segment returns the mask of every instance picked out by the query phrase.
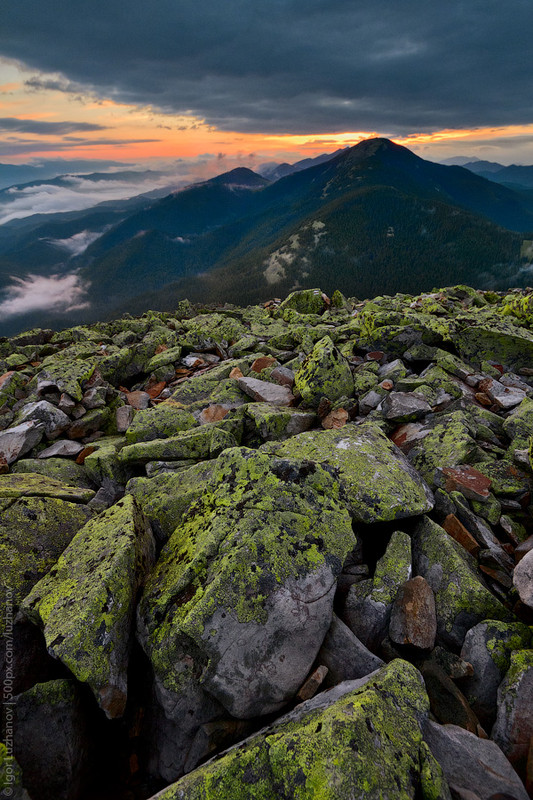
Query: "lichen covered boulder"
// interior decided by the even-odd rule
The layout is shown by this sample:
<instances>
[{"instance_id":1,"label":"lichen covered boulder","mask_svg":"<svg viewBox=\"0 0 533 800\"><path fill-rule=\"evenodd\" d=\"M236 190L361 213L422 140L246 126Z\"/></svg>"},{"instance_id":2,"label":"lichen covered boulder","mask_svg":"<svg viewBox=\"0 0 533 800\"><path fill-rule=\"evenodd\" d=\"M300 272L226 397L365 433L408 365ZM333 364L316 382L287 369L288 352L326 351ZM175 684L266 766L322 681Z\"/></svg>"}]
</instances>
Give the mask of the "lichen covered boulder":
<instances>
[{"instance_id":1,"label":"lichen covered boulder","mask_svg":"<svg viewBox=\"0 0 533 800\"><path fill-rule=\"evenodd\" d=\"M377 649L387 632L393 603L402 584L409 580L412 572L411 559L411 541L408 535L400 531L393 533L384 555L378 560L373 578L356 583L349 590L344 608L344 618L352 631L368 648Z\"/></svg>"},{"instance_id":2,"label":"lichen covered boulder","mask_svg":"<svg viewBox=\"0 0 533 800\"><path fill-rule=\"evenodd\" d=\"M429 705L419 673L406 662L397 660L364 678L346 682L302 704L274 724L184 777L177 783L157 795L157 800L198 800L209 797L270 799L274 797L307 800L351 800L356 797L378 800L388 797L398 800L450 800L451 796L441 769L423 741L421 724L428 715Z\"/></svg>"},{"instance_id":3,"label":"lichen covered boulder","mask_svg":"<svg viewBox=\"0 0 533 800\"><path fill-rule=\"evenodd\" d=\"M101 706L110 718L123 714L127 697L127 668L132 639L132 628L136 596L154 562L155 546L149 525L132 497L128 495L99 517L86 524L73 540L46 577L39 582L26 598L22 606L24 614L42 628L49 652L64 663L79 680L89 684Z\"/></svg>"},{"instance_id":4,"label":"lichen covered boulder","mask_svg":"<svg viewBox=\"0 0 533 800\"><path fill-rule=\"evenodd\" d=\"M507 610L486 587L482 582L476 567L476 563L472 556L452 539L444 529L426 516L417 525L413 534L413 563L415 572L425 578L434 592L437 618L437 632L442 642L453 648L461 646L468 630L483 619L506 619L510 616Z\"/></svg>"},{"instance_id":5,"label":"lichen covered boulder","mask_svg":"<svg viewBox=\"0 0 533 800\"><path fill-rule=\"evenodd\" d=\"M171 536L148 583L140 605L140 639L147 654L151 659L159 686L178 698L194 674L200 676L200 683L234 716L244 718L276 711L294 695L306 676L331 622L335 582L347 554L356 544L348 514L338 502L339 489L329 474L312 461L283 460L245 449L233 448L220 455L209 490Z\"/></svg>"},{"instance_id":6,"label":"lichen covered boulder","mask_svg":"<svg viewBox=\"0 0 533 800\"><path fill-rule=\"evenodd\" d=\"M497 696L498 688L509 668L512 651L528 649L531 641L531 630L523 623L507 623L496 620L487 620L473 627L466 635L460 656L474 667L474 675L466 678L462 684L462 689L479 719L488 730L495 720L497 708Z\"/></svg>"},{"instance_id":7,"label":"lichen covered boulder","mask_svg":"<svg viewBox=\"0 0 533 800\"><path fill-rule=\"evenodd\" d=\"M533 734L533 649L514 651L510 658L510 666L498 690L498 711L496 721L491 733L491 737L499 746L520 774L525 776L530 745Z\"/></svg>"},{"instance_id":8,"label":"lichen covered boulder","mask_svg":"<svg viewBox=\"0 0 533 800\"><path fill-rule=\"evenodd\" d=\"M316 406L322 396L334 401L344 396L351 397L354 391L354 383L349 364L333 343L328 335L315 344L311 352L295 375L295 388L306 403L311 406Z\"/></svg>"},{"instance_id":9,"label":"lichen covered boulder","mask_svg":"<svg viewBox=\"0 0 533 800\"><path fill-rule=\"evenodd\" d=\"M384 434L377 425L366 423L360 426L349 424L338 430L311 431L295 436L283 443L269 443L263 446L262 451L276 453L279 457L312 459L333 473L340 485L343 499L356 521L368 523L405 518L425 513L433 507L433 495L424 481L416 472L398 449Z\"/></svg>"},{"instance_id":10,"label":"lichen covered boulder","mask_svg":"<svg viewBox=\"0 0 533 800\"><path fill-rule=\"evenodd\" d=\"M91 512L86 505L61 499L56 496L27 496L0 498L0 569L5 585L12 590L11 599L14 611L18 608L20 602L31 589L50 569L78 531L91 518ZM3 591L0 600L0 616L3 622L5 618L6 595Z\"/></svg>"}]
</instances>

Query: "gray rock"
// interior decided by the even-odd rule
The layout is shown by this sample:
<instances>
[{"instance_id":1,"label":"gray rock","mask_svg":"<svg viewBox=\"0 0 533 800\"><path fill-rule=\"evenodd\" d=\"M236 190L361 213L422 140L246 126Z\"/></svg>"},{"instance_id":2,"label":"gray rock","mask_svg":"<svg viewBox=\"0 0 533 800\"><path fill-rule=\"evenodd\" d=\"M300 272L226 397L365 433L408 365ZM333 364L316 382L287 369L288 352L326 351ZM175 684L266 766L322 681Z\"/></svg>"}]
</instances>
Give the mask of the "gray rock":
<instances>
[{"instance_id":1,"label":"gray rock","mask_svg":"<svg viewBox=\"0 0 533 800\"><path fill-rule=\"evenodd\" d=\"M0 458L4 458L8 465L12 463L27 453L41 441L44 433L44 425L35 421L31 420L12 427L0 432Z\"/></svg>"},{"instance_id":2,"label":"gray rock","mask_svg":"<svg viewBox=\"0 0 533 800\"><path fill-rule=\"evenodd\" d=\"M36 402L25 405L19 414L18 419L22 422L34 420L43 424L46 438L51 439L55 439L64 431L68 428L71 422L68 416L58 408L45 400Z\"/></svg>"},{"instance_id":3,"label":"gray rock","mask_svg":"<svg viewBox=\"0 0 533 800\"><path fill-rule=\"evenodd\" d=\"M507 794L515 800L527 800L528 796L520 779L506 757L495 743L489 740L480 738L474 734L456 725L441 725L429 720L424 727L424 737L431 751L443 770L451 789L461 792L465 791L474 793L482 800L489 800L498 793Z\"/></svg>"},{"instance_id":4,"label":"gray rock","mask_svg":"<svg viewBox=\"0 0 533 800\"><path fill-rule=\"evenodd\" d=\"M473 627L466 635L460 656L473 666L474 674L462 682L462 688L473 709L483 725L488 731L496 719L498 688L508 670L512 651L527 648L531 640L531 633L528 627L521 623L507 623L489 619Z\"/></svg>"},{"instance_id":5,"label":"gray rock","mask_svg":"<svg viewBox=\"0 0 533 800\"><path fill-rule=\"evenodd\" d=\"M116 417L117 433L124 433L127 431L133 420L134 414L134 410L132 406L128 405L124 405L117 408L116 413Z\"/></svg>"},{"instance_id":6,"label":"gray rock","mask_svg":"<svg viewBox=\"0 0 533 800\"><path fill-rule=\"evenodd\" d=\"M491 738L495 741L520 774L526 774L526 763L533 733L533 650L514 651L511 656L509 669L498 690L498 696L497 700L498 710L496 721L491 733Z\"/></svg>"},{"instance_id":7,"label":"gray rock","mask_svg":"<svg viewBox=\"0 0 533 800\"><path fill-rule=\"evenodd\" d=\"M383 401L382 411L387 420L398 423L403 422L412 422L422 418L431 411L431 407L423 395L412 392L392 392L387 395Z\"/></svg>"},{"instance_id":8,"label":"gray rock","mask_svg":"<svg viewBox=\"0 0 533 800\"><path fill-rule=\"evenodd\" d=\"M383 661L367 649L349 628L334 613L331 625L318 653L316 663L326 666L329 671L324 683L325 687L330 687L347 680L351 680L363 677L383 665Z\"/></svg>"},{"instance_id":9,"label":"gray rock","mask_svg":"<svg viewBox=\"0 0 533 800\"><path fill-rule=\"evenodd\" d=\"M43 459L59 457L65 457L67 458L74 457L80 453L84 448L83 444L70 440L57 440L51 445L39 453L38 458Z\"/></svg>"},{"instance_id":10,"label":"gray rock","mask_svg":"<svg viewBox=\"0 0 533 800\"><path fill-rule=\"evenodd\" d=\"M405 533L398 531L393 533L385 554L377 563L373 579L365 580L352 585L347 596L343 611L344 618L349 627L364 644L371 649L377 648L387 632L393 603L400 586L411 577L411 538Z\"/></svg>"},{"instance_id":11,"label":"gray rock","mask_svg":"<svg viewBox=\"0 0 533 800\"><path fill-rule=\"evenodd\" d=\"M288 386L284 385L275 384L253 378L244 378L237 378L238 387L254 400L280 406L289 406L294 402L295 398Z\"/></svg>"},{"instance_id":12,"label":"gray rock","mask_svg":"<svg viewBox=\"0 0 533 800\"><path fill-rule=\"evenodd\" d=\"M514 570L513 579L513 583L516 588L523 603L533 609L533 550L531 550L519 561Z\"/></svg>"}]
</instances>

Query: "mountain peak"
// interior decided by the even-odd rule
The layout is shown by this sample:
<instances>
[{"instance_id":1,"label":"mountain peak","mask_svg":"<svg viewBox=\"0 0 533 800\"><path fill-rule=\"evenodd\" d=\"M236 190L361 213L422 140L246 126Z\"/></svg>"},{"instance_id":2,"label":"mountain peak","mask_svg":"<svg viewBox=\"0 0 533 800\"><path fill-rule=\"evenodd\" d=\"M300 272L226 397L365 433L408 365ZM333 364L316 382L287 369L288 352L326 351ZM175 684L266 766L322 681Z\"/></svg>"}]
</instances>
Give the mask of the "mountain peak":
<instances>
[{"instance_id":1,"label":"mountain peak","mask_svg":"<svg viewBox=\"0 0 533 800\"><path fill-rule=\"evenodd\" d=\"M239 167L210 179L207 183L212 184L234 185L252 187L261 187L266 185L270 182L260 175L248 168L243 167Z\"/></svg>"}]
</instances>

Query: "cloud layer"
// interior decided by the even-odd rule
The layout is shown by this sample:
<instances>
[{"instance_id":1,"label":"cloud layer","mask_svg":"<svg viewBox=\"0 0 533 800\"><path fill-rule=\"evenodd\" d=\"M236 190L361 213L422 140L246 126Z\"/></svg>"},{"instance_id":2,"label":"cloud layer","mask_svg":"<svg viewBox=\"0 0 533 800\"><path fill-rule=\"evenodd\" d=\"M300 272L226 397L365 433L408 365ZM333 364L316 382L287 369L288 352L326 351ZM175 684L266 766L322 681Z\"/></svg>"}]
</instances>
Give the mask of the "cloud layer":
<instances>
[{"instance_id":1,"label":"cloud layer","mask_svg":"<svg viewBox=\"0 0 533 800\"><path fill-rule=\"evenodd\" d=\"M71 274L62 276L57 274L46 277L29 274L26 279L18 278L13 278L13 284L4 290L4 300L0 302L0 319L6 319L10 317L39 310L59 312L68 312L85 308L89 305L84 300L86 290L76 274Z\"/></svg>"},{"instance_id":2,"label":"cloud layer","mask_svg":"<svg viewBox=\"0 0 533 800\"><path fill-rule=\"evenodd\" d=\"M450 0L446 3L428 3L424 0L266 0L261 4L243 0L193 0L159 0L155 9L143 0L130 0L126 15L122 0L109 0L104 4L82 0L23 0L10 4L0 21L0 52L42 73L57 74L56 88L78 92L81 87L121 101L151 106L171 112L196 114L221 129L263 132L319 132L349 130L377 130L395 135L446 128L532 123L533 97L531 90L531 32L533 28L532 0Z\"/></svg>"}]
</instances>

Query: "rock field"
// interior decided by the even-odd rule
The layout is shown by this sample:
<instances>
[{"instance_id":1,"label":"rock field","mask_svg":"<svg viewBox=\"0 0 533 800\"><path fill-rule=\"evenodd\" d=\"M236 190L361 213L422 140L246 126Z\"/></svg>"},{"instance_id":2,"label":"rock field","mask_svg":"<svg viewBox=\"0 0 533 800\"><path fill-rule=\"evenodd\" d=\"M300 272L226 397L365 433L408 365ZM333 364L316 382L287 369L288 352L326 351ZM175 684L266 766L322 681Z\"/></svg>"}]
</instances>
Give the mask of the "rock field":
<instances>
[{"instance_id":1,"label":"rock field","mask_svg":"<svg viewBox=\"0 0 533 800\"><path fill-rule=\"evenodd\" d=\"M349 800L525 800L533 795L533 504L531 492L533 419L533 291L485 292L457 286L418 296L399 295L363 301L306 289L261 306L200 308L183 301L174 313L153 313L61 331L34 330L0 341L0 543L4 744L0 746L0 794L20 800Z\"/></svg>"}]
</instances>

